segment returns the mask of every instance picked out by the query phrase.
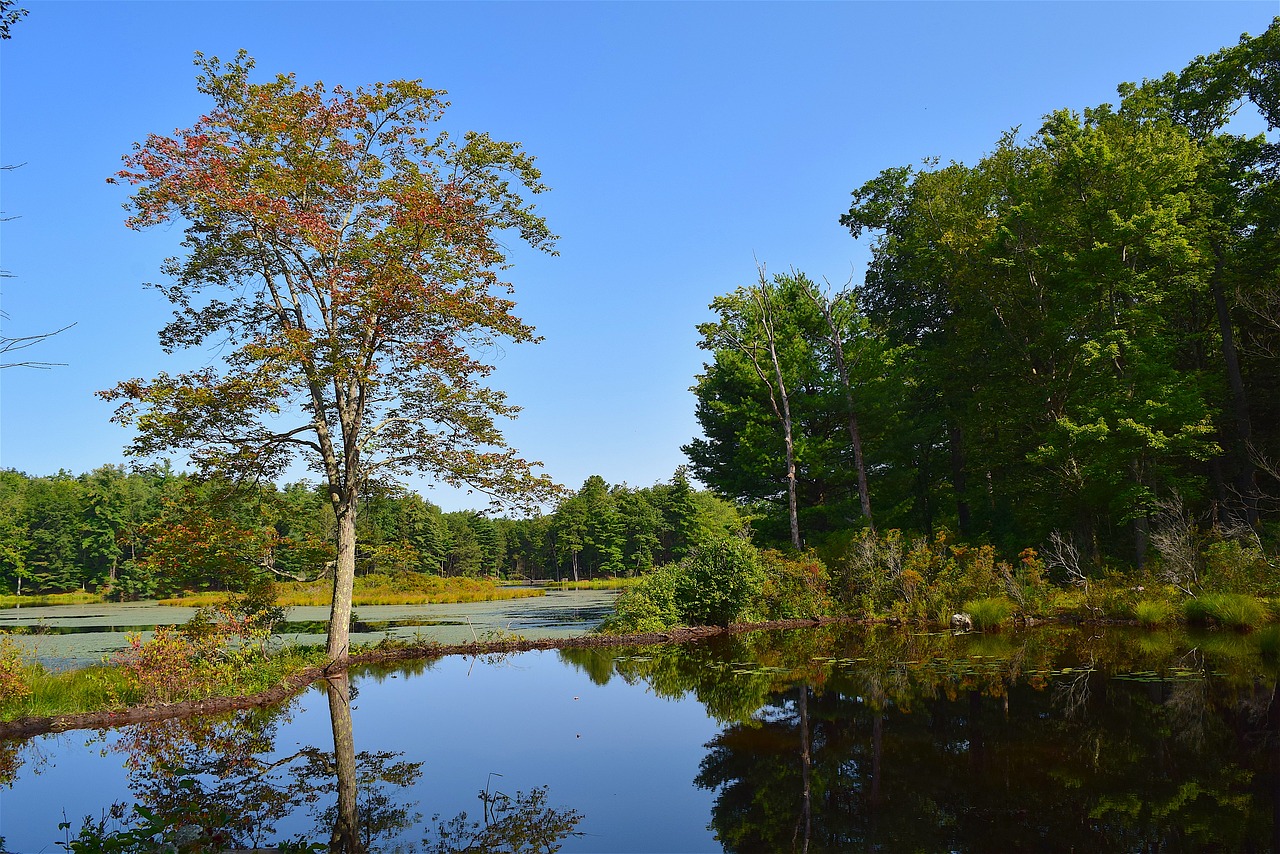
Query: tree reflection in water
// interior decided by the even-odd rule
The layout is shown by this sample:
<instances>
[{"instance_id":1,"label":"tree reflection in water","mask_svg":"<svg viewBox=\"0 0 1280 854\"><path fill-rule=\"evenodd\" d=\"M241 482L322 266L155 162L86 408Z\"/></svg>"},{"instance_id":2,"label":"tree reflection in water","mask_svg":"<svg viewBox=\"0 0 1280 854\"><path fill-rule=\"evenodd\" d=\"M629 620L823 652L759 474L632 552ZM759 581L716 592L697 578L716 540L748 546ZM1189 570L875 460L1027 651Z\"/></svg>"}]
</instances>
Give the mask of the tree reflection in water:
<instances>
[{"instance_id":1,"label":"tree reflection in water","mask_svg":"<svg viewBox=\"0 0 1280 854\"><path fill-rule=\"evenodd\" d=\"M694 784L717 792L710 825L728 852L892 850L1280 850L1280 695L1274 663L1252 638L1226 634L1195 636L1108 631L1097 636L1055 629L1009 635L961 637L843 629L745 635L698 646L655 649L565 651L561 655L601 684L616 676L646 683L660 696L696 696L725 727L708 745Z\"/></svg>"},{"instance_id":2,"label":"tree reflection in water","mask_svg":"<svg viewBox=\"0 0 1280 854\"><path fill-rule=\"evenodd\" d=\"M59 844L73 851L151 852L160 844L179 853L257 849L270 844L280 851L403 852L419 850L409 836L423 817L405 795L420 778L422 762L403 761L401 752L356 752L350 704L354 689L345 673L324 682L333 737L333 751L312 746L282 756L275 753L277 730L292 714L297 702L218 717L178 719L123 728L111 749L123 753L136 806L115 805L98 819L85 818L76 840ZM573 836L581 815L575 811L548 807L546 787L511 795L482 791L483 821L469 821L466 812L444 822L433 816L435 827L421 842L424 849L442 854L469 852L556 852L564 839ZM287 817L310 814L316 831L280 842L276 829Z\"/></svg>"}]
</instances>

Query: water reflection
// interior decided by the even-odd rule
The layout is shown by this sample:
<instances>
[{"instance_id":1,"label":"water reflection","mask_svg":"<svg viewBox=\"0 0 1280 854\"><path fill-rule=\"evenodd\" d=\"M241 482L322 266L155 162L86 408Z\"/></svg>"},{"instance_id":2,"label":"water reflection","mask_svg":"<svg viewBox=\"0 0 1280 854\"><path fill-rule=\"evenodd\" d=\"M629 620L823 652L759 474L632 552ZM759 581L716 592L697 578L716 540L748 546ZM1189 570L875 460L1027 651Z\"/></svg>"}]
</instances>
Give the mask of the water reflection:
<instances>
[{"instance_id":1,"label":"water reflection","mask_svg":"<svg viewBox=\"0 0 1280 854\"><path fill-rule=\"evenodd\" d=\"M1280 850L1280 695L1275 654L1280 634L1044 630L984 637L825 628L733 636L685 646L583 650L512 656L502 665L454 658L365 668L321 685L328 714L303 711L317 692L275 709L126 728L98 743L126 760L130 796L151 815L163 818L166 837L198 840L213 850L279 845L282 838L335 851L419 851L692 850L830 852L839 851ZM0 752L0 783L41 760L37 742ZM519 790L530 778L569 793L573 808L554 804L545 787ZM483 783L471 810L459 814L458 788L470 794ZM125 814L121 827L141 824Z\"/></svg>"},{"instance_id":2,"label":"water reflection","mask_svg":"<svg viewBox=\"0 0 1280 854\"><path fill-rule=\"evenodd\" d=\"M566 651L562 656L599 681L641 681L665 697L695 696L726 725L707 747L694 785L717 792L710 823L725 851L967 850L1280 850L1280 737L1280 707L1275 670L1256 639L1235 635L1180 636L1109 632L1095 636L1056 631L983 638L805 630L772 636L741 636L698 647L621 651Z\"/></svg>"},{"instance_id":3,"label":"water reflection","mask_svg":"<svg viewBox=\"0 0 1280 854\"><path fill-rule=\"evenodd\" d=\"M546 786L510 795L488 787L480 792L481 816L472 820L465 811L445 821L435 814L421 839L414 839L424 817L408 794L421 777L423 762L403 760L404 753L356 751L351 709L354 688L345 672L323 682L333 739L332 751L309 745L283 756L275 748L280 727L289 723L296 702L267 710L249 710L218 718L193 718L126 727L106 749L123 755L136 805L115 804L97 819L85 818L75 842L62 843L73 850L156 851L196 852L259 849L269 844L281 851L327 850L339 854L428 851L446 854L469 852L556 852L564 839L580 835L574 830L583 816L574 810L548 806ZM279 824L304 813L312 817L314 831L280 839Z\"/></svg>"}]
</instances>

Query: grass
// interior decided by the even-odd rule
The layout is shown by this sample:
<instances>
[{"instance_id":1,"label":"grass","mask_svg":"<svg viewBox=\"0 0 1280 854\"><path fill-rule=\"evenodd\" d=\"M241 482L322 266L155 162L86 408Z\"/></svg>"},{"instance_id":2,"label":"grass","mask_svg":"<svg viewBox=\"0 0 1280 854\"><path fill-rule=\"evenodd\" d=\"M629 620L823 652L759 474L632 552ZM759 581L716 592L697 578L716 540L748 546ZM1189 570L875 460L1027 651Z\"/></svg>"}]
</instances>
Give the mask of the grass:
<instances>
[{"instance_id":1,"label":"grass","mask_svg":"<svg viewBox=\"0 0 1280 854\"><path fill-rule=\"evenodd\" d=\"M1184 616L1189 624L1215 624L1238 630L1249 630L1265 624L1269 618L1269 610L1262 600L1246 594L1206 594L1199 597L1186 600L1183 607Z\"/></svg>"},{"instance_id":2,"label":"grass","mask_svg":"<svg viewBox=\"0 0 1280 854\"><path fill-rule=\"evenodd\" d=\"M103 602L104 598L101 594L78 591L73 592L16 596L9 594L0 594L0 608L31 607L39 607L59 605L94 604Z\"/></svg>"},{"instance_id":3,"label":"grass","mask_svg":"<svg viewBox=\"0 0 1280 854\"><path fill-rule=\"evenodd\" d=\"M28 716L49 716L119 709L145 701L136 685L131 682L124 668L105 665L54 673L35 663L25 666L24 679L31 693L22 699L0 698L0 720L11 720ZM274 652L270 657L255 659L246 666L237 669L231 678L215 682L193 679L181 700L194 700L222 696L231 697L255 694L279 684L290 675L311 666L323 665L327 661L324 647L289 647Z\"/></svg>"},{"instance_id":4,"label":"grass","mask_svg":"<svg viewBox=\"0 0 1280 854\"><path fill-rule=\"evenodd\" d=\"M600 590L629 588L639 582L640 576L628 578L613 578L572 581L549 582L545 585L548 589L567 590Z\"/></svg>"},{"instance_id":5,"label":"grass","mask_svg":"<svg viewBox=\"0 0 1280 854\"><path fill-rule=\"evenodd\" d=\"M360 577L355 580L353 602L354 606L372 605L454 604L542 596L546 592L542 589L502 587L487 579L461 578L443 578L412 573L404 573L396 576L377 575ZM290 582L275 584L276 604L283 607L298 606L323 606L331 604L332 584L327 580L312 582ZM193 607L214 605L226 600L226 594L209 592L162 599L158 604Z\"/></svg>"},{"instance_id":6,"label":"grass","mask_svg":"<svg viewBox=\"0 0 1280 854\"><path fill-rule=\"evenodd\" d=\"M1015 611L1015 604L1005 597L995 597L967 601L962 606L962 611L969 614L973 620L974 628L980 631L997 628L1011 617Z\"/></svg>"},{"instance_id":7,"label":"grass","mask_svg":"<svg viewBox=\"0 0 1280 854\"><path fill-rule=\"evenodd\" d=\"M1167 623L1173 615L1174 607L1169 601L1145 599L1137 602L1134 607L1134 615L1138 622L1145 626L1152 627Z\"/></svg>"}]
</instances>

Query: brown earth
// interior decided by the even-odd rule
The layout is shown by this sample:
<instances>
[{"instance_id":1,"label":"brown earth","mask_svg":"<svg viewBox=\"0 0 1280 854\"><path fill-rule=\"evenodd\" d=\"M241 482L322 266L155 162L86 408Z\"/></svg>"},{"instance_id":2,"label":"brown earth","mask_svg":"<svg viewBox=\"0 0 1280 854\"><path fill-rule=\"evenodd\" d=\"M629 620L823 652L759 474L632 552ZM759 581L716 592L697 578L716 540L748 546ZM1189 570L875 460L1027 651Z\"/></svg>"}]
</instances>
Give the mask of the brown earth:
<instances>
[{"instance_id":1,"label":"brown earth","mask_svg":"<svg viewBox=\"0 0 1280 854\"><path fill-rule=\"evenodd\" d=\"M150 704L109 711L53 716L30 716L0 723L0 739L23 738L47 733L81 729L99 729L135 723L218 713L278 703L300 692L314 682L353 666L413 659L436 659L449 655L473 655L511 653L538 650L684 643L720 635L763 630L796 628L852 621L842 618L823 618L816 620L793 620L734 625L727 627L698 627L673 629L667 632L625 635L591 635L565 638L480 642L447 646L435 644L416 645L363 652L350 656L345 663L304 669L290 676L279 685L255 695L212 698L165 704Z\"/></svg>"}]
</instances>

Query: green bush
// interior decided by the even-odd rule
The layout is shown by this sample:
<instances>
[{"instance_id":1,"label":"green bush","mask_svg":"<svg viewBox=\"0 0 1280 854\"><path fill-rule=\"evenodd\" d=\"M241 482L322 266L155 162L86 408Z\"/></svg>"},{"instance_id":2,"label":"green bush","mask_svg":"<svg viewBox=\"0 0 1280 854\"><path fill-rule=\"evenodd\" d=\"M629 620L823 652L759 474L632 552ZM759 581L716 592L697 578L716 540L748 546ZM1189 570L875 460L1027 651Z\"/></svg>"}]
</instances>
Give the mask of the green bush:
<instances>
[{"instance_id":1,"label":"green bush","mask_svg":"<svg viewBox=\"0 0 1280 854\"><path fill-rule=\"evenodd\" d=\"M727 625L733 622L758 618L764 611L762 595L766 577L760 553L747 541L736 536L696 548L678 564L655 569L619 596L614 613L602 623L600 631L611 634L657 632L679 625Z\"/></svg>"},{"instance_id":2,"label":"green bush","mask_svg":"<svg viewBox=\"0 0 1280 854\"><path fill-rule=\"evenodd\" d=\"M618 596L613 614L606 618L600 628L602 632L610 634L622 634L660 632L678 624L680 620L675 601L675 575L678 567L669 565L655 569L641 577L639 581Z\"/></svg>"},{"instance_id":3,"label":"green bush","mask_svg":"<svg viewBox=\"0 0 1280 854\"><path fill-rule=\"evenodd\" d=\"M1212 590L1240 591L1245 590L1260 594L1271 594L1277 592L1277 579L1263 552L1253 544L1233 539L1225 539L1210 543L1202 550L1205 567L1204 578L1205 587Z\"/></svg>"},{"instance_id":4,"label":"green bush","mask_svg":"<svg viewBox=\"0 0 1280 854\"><path fill-rule=\"evenodd\" d=\"M1173 613L1173 605L1166 600L1143 599L1134 604L1134 614L1136 619L1145 626L1155 626L1168 622Z\"/></svg>"},{"instance_id":5,"label":"green bush","mask_svg":"<svg viewBox=\"0 0 1280 854\"><path fill-rule=\"evenodd\" d=\"M1226 627L1243 630L1251 629L1264 624L1268 618L1268 611L1263 602L1253 596L1242 594L1206 594L1197 598L1188 599L1184 604L1184 616L1189 623L1202 625L1213 623Z\"/></svg>"},{"instance_id":6,"label":"green bush","mask_svg":"<svg viewBox=\"0 0 1280 854\"><path fill-rule=\"evenodd\" d=\"M975 629L982 630L995 629L1011 618L1016 609L1015 604L1005 597L991 597L967 601L962 606L962 610L971 616Z\"/></svg>"},{"instance_id":7,"label":"green bush","mask_svg":"<svg viewBox=\"0 0 1280 854\"><path fill-rule=\"evenodd\" d=\"M753 607L758 603L765 579L760 553L745 539L735 536L695 548L681 563L675 577L675 595L676 607L682 622L691 625L708 625L725 626L738 620L757 616Z\"/></svg>"}]
</instances>

